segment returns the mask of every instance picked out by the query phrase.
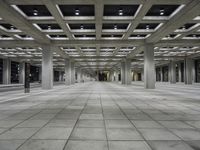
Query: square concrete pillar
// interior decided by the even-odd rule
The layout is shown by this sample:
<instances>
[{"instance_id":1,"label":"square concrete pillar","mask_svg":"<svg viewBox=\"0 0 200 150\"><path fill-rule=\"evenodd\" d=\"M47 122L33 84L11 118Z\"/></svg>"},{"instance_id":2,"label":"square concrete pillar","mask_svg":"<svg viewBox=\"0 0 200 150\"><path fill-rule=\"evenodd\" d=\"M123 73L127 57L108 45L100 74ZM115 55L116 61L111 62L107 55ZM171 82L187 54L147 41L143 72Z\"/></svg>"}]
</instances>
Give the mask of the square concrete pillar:
<instances>
[{"instance_id":1,"label":"square concrete pillar","mask_svg":"<svg viewBox=\"0 0 200 150\"><path fill-rule=\"evenodd\" d=\"M170 72L169 77L170 83L172 84L176 83L176 62L174 61L170 61L169 72Z\"/></svg>"},{"instance_id":2,"label":"square concrete pillar","mask_svg":"<svg viewBox=\"0 0 200 150\"><path fill-rule=\"evenodd\" d=\"M163 82L163 74L162 67L160 67L160 81Z\"/></svg>"},{"instance_id":3,"label":"square concrete pillar","mask_svg":"<svg viewBox=\"0 0 200 150\"><path fill-rule=\"evenodd\" d=\"M114 72L115 81L118 82L119 82L119 72L117 68Z\"/></svg>"},{"instance_id":4,"label":"square concrete pillar","mask_svg":"<svg viewBox=\"0 0 200 150\"><path fill-rule=\"evenodd\" d=\"M179 62L178 65L178 80L180 83L182 78L181 67L181 62Z\"/></svg>"},{"instance_id":5,"label":"square concrete pillar","mask_svg":"<svg viewBox=\"0 0 200 150\"><path fill-rule=\"evenodd\" d=\"M71 83L71 63L69 59L66 59L65 62L65 85L70 85Z\"/></svg>"},{"instance_id":6,"label":"square concrete pillar","mask_svg":"<svg viewBox=\"0 0 200 150\"><path fill-rule=\"evenodd\" d=\"M141 72L141 81L144 81L144 69L142 69Z\"/></svg>"},{"instance_id":7,"label":"square concrete pillar","mask_svg":"<svg viewBox=\"0 0 200 150\"><path fill-rule=\"evenodd\" d=\"M125 62L125 84L129 85L129 83L130 85L132 81L131 70L131 60L129 59L128 58Z\"/></svg>"},{"instance_id":8,"label":"square concrete pillar","mask_svg":"<svg viewBox=\"0 0 200 150\"><path fill-rule=\"evenodd\" d=\"M146 44L144 47L144 87L147 89L154 89L155 87L155 69L154 54L154 48L153 44Z\"/></svg>"},{"instance_id":9,"label":"square concrete pillar","mask_svg":"<svg viewBox=\"0 0 200 150\"><path fill-rule=\"evenodd\" d=\"M184 66L185 70L184 68L185 72L184 75L185 73L185 84L192 84L193 73L193 69L194 61L190 58L186 58L184 61Z\"/></svg>"},{"instance_id":10,"label":"square concrete pillar","mask_svg":"<svg viewBox=\"0 0 200 150\"><path fill-rule=\"evenodd\" d=\"M46 45L47 46L42 46L43 50L42 51L42 88L45 89L52 89L53 87L53 47Z\"/></svg>"},{"instance_id":11,"label":"square concrete pillar","mask_svg":"<svg viewBox=\"0 0 200 150\"><path fill-rule=\"evenodd\" d=\"M63 80L63 75L62 71L59 71L59 82L62 82Z\"/></svg>"},{"instance_id":12,"label":"square concrete pillar","mask_svg":"<svg viewBox=\"0 0 200 150\"><path fill-rule=\"evenodd\" d=\"M75 84L75 66L74 62L71 62L71 84Z\"/></svg>"},{"instance_id":13,"label":"square concrete pillar","mask_svg":"<svg viewBox=\"0 0 200 150\"><path fill-rule=\"evenodd\" d=\"M77 68L77 82L80 83L81 81L81 68Z\"/></svg>"},{"instance_id":14,"label":"square concrete pillar","mask_svg":"<svg viewBox=\"0 0 200 150\"><path fill-rule=\"evenodd\" d=\"M3 59L3 84L11 84L11 61L8 59Z\"/></svg>"},{"instance_id":15,"label":"square concrete pillar","mask_svg":"<svg viewBox=\"0 0 200 150\"><path fill-rule=\"evenodd\" d=\"M121 84L125 84L125 62L121 62Z\"/></svg>"},{"instance_id":16,"label":"square concrete pillar","mask_svg":"<svg viewBox=\"0 0 200 150\"><path fill-rule=\"evenodd\" d=\"M19 67L19 82L20 84L24 84L25 78L25 63L24 62L20 62Z\"/></svg>"}]
</instances>

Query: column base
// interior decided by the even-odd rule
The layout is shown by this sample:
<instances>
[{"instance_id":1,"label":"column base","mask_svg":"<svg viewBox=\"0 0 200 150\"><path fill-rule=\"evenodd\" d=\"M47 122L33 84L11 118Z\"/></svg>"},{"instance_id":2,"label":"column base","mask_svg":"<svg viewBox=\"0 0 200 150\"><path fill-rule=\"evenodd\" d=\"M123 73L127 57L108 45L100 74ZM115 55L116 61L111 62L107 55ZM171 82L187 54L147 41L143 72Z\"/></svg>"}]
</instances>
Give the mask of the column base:
<instances>
[{"instance_id":1,"label":"column base","mask_svg":"<svg viewBox=\"0 0 200 150\"><path fill-rule=\"evenodd\" d=\"M24 91L24 93L30 93L30 88L25 88Z\"/></svg>"}]
</instances>

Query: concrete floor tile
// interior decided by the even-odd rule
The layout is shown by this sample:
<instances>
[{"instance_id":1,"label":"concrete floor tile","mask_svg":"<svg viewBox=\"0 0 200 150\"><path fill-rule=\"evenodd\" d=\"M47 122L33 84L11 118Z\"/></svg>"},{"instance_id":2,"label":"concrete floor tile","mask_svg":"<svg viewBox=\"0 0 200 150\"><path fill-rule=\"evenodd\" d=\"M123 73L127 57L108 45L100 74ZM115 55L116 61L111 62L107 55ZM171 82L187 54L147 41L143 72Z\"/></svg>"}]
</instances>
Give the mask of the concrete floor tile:
<instances>
[{"instance_id":1,"label":"concrete floor tile","mask_svg":"<svg viewBox=\"0 0 200 150\"><path fill-rule=\"evenodd\" d=\"M186 123L179 121L160 121L158 122L167 128L171 128L184 129L185 127L185 129L189 128L190 129L194 127L191 126L186 124Z\"/></svg>"},{"instance_id":2,"label":"concrete floor tile","mask_svg":"<svg viewBox=\"0 0 200 150\"><path fill-rule=\"evenodd\" d=\"M7 131L0 135L0 140L8 140L17 139L15 140L27 139L32 136L36 131L37 133L38 128L14 128L12 129L11 129Z\"/></svg>"},{"instance_id":3,"label":"concrete floor tile","mask_svg":"<svg viewBox=\"0 0 200 150\"><path fill-rule=\"evenodd\" d=\"M132 120L132 122L135 126L137 128L165 128L163 126L158 123L154 121L144 121Z\"/></svg>"},{"instance_id":4,"label":"concrete floor tile","mask_svg":"<svg viewBox=\"0 0 200 150\"><path fill-rule=\"evenodd\" d=\"M39 127L38 128L43 126L49 121L45 120L27 120L23 122L18 125L17 127L37 127L35 128Z\"/></svg>"},{"instance_id":5,"label":"concrete floor tile","mask_svg":"<svg viewBox=\"0 0 200 150\"><path fill-rule=\"evenodd\" d=\"M175 135L170 132L170 131L163 129L139 129L139 130L146 140L170 140L168 139L173 140L180 140L180 138L179 138Z\"/></svg>"},{"instance_id":6,"label":"concrete floor tile","mask_svg":"<svg viewBox=\"0 0 200 150\"><path fill-rule=\"evenodd\" d=\"M3 150L15 150L25 141L23 140L0 140L0 149Z\"/></svg>"},{"instance_id":7,"label":"concrete floor tile","mask_svg":"<svg viewBox=\"0 0 200 150\"><path fill-rule=\"evenodd\" d=\"M134 128L134 127L130 122L129 120L105 120L106 129L107 128Z\"/></svg>"},{"instance_id":8,"label":"concrete floor tile","mask_svg":"<svg viewBox=\"0 0 200 150\"><path fill-rule=\"evenodd\" d=\"M199 150L200 148L200 140L196 140L194 141L186 141L187 144L190 145L191 148L192 146L193 150Z\"/></svg>"},{"instance_id":9,"label":"concrete floor tile","mask_svg":"<svg viewBox=\"0 0 200 150\"><path fill-rule=\"evenodd\" d=\"M140 135L135 129L131 129L121 128L120 129L114 128L109 128L105 131L107 131L107 134L108 140L143 140L143 139Z\"/></svg>"},{"instance_id":10,"label":"concrete floor tile","mask_svg":"<svg viewBox=\"0 0 200 150\"><path fill-rule=\"evenodd\" d=\"M148 141L148 142L154 150L195 150L193 149L187 144L181 141Z\"/></svg>"},{"instance_id":11,"label":"concrete floor tile","mask_svg":"<svg viewBox=\"0 0 200 150\"><path fill-rule=\"evenodd\" d=\"M64 139L64 140L69 138L70 134L71 134L72 128L65 128L49 127L45 127L41 129L31 138L34 139L47 139L45 140L49 139L60 140Z\"/></svg>"},{"instance_id":12,"label":"concrete floor tile","mask_svg":"<svg viewBox=\"0 0 200 150\"><path fill-rule=\"evenodd\" d=\"M76 120L61 119L53 119L45 126L50 127L67 127L65 128L69 127L67 128L73 127L74 127L74 126L76 122Z\"/></svg>"},{"instance_id":13,"label":"concrete floor tile","mask_svg":"<svg viewBox=\"0 0 200 150\"><path fill-rule=\"evenodd\" d=\"M200 128L200 121L185 121L186 123L196 128Z\"/></svg>"},{"instance_id":14,"label":"concrete floor tile","mask_svg":"<svg viewBox=\"0 0 200 150\"><path fill-rule=\"evenodd\" d=\"M99 120L103 120L103 115L101 114L81 114L79 119L88 119Z\"/></svg>"},{"instance_id":15,"label":"concrete floor tile","mask_svg":"<svg viewBox=\"0 0 200 150\"><path fill-rule=\"evenodd\" d=\"M102 120L79 120L77 123L77 127L91 127L102 128L106 127L104 125L104 121Z\"/></svg>"},{"instance_id":16,"label":"concrete floor tile","mask_svg":"<svg viewBox=\"0 0 200 150\"><path fill-rule=\"evenodd\" d=\"M191 129L171 129L171 131L182 139L188 141L196 140L200 140L200 131L199 130Z\"/></svg>"},{"instance_id":17,"label":"concrete floor tile","mask_svg":"<svg viewBox=\"0 0 200 150\"><path fill-rule=\"evenodd\" d=\"M10 128L15 126L21 122L23 121L20 120L4 120L0 121L0 128Z\"/></svg>"},{"instance_id":18,"label":"concrete floor tile","mask_svg":"<svg viewBox=\"0 0 200 150\"><path fill-rule=\"evenodd\" d=\"M105 141L89 141L83 140L85 141L81 141L75 140L77 141L69 140L64 150L108 150L107 142Z\"/></svg>"},{"instance_id":19,"label":"concrete floor tile","mask_svg":"<svg viewBox=\"0 0 200 150\"><path fill-rule=\"evenodd\" d=\"M63 150L64 146L66 142L65 140L29 140L23 144L18 150Z\"/></svg>"},{"instance_id":20,"label":"concrete floor tile","mask_svg":"<svg viewBox=\"0 0 200 150\"><path fill-rule=\"evenodd\" d=\"M109 141L109 150L152 150L148 145L146 142L142 141Z\"/></svg>"},{"instance_id":21,"label":"concrete floor tile","mask_svg":"<svg viewBox=\"0 0 200 150\"><path fill-rule=\"evenodd\" d=\"M85 140L106 140L106 133L104 128L75 128L70 138L70 139Z\"/></svg>"}]
</instances>

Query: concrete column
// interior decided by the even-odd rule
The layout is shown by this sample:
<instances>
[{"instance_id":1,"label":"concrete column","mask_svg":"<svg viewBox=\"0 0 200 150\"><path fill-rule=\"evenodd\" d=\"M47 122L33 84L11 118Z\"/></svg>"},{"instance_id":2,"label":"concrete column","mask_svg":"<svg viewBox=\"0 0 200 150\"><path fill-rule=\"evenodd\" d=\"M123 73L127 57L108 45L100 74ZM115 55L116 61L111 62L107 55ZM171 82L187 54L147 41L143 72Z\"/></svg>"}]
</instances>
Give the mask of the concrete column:
<instances>
[{"instance_id":1,"label":"concrete column","mask_svg":"<svg viewBox=\"0 0 200 150\"><path fill-rule=\"evenodd\" d=\"M181 62L179 62L178 65L178 79L179 77L178 81L181 82Z\"/></svg>"},{"instance_id":2,"label":"concrete column","mask_svg":"<svg viewBox=\"0 0 200 150\"><path fill-rule=\"evenodd\" d=\"M8 59L4 59L3 62L3 84L10 84L11 82L11 61Z\"/></svg>"},{"instance_id":3,"label":"concrete column","mask_svg":"<svg viewBox=\"0 0 200 150\"><path fill-rule=\"evenodd\" d=\"M129 59L128 58L125 62L125 84L129 85L129 83L130 85L132 81L131 70L131 60Z\"/></svg>"},{"instance_id":4,"label":"concrete column","mask_svg":"<svg viewBox=\"0 0 200 150\"><path fill-rule=\"evenodd\" d=\"M71 62L71 84L75 84L75 67L74 62Z\"/></svg>"},{"instance_id":5,"label":"concrete column","mask_svg":"<svg viewBox=\"0 0 200 150\"><path fill-rule=\"evenodd\" d=\"M163 76L162 67L160 67L160 81L163 82Z\"/></svg>"},{"instance_id":6,"label":"concrete column","mask_svg":"<svg viewBox=\"0 0 200 150\"><path fill-rule=\"evenodd\" d=\"M125 62L121 62L121 84L125 84Z\"/></svg>"},{"instance_id":7,"label":"concrete column","mask_svg":"<svg viewBox=\"0 0 200 150\"><path fill-rule=\"evenodd\" d=\"M193 62L192 69L192 82L195 83L196 81L196 76L195 63L193 59L193 61L192 64Z\"/></svg>"},{"instance_id":8,"label":"concrete column","mask_svg":"<svg viewBox=\"0 0 200 150\"><path fill-rule=\"evenodd\" d=\"M154 48L153 44L147 44L144 48L144 87L148 89L154 89L155 87L155 69L154 54Z\"/></svg>"},{"instance_id":9,"label":"concrete column","mask_svg":"<svg viewBox=\"0 0 200 150\"><path fill-rule=\"evenodd\" d=\"M63 72L59 71L59 82L63 81L62 80L62 73Z\"/></svg>"},{"instance_id":10,"label":"concrete column","mask_svg":"<svg viewBox=\"0 0 200 150\"><path fill-rule=\"evenodd\" d=\"M39 67L39 81L42 81L42 67Z\"/></svg>"},{"instance_id":11,"label":"concrete column","mask_svg":"<svg viewBox=\"0 0 200 150\"><path fill-rule=\"evenodd\" d=\"M77 82L80 83L81 81L81 69L79 68L77 68Z\"/></svg>"},{"instance_id":12,"label":"concrete column","mask_svg":"<svg viewBox=\"0 0 200 150\"><path fill-rule=\"evenodd\" d=\"M117 82L119 82L119 73L117 69L116 69L114 73L116 83Z\"/></svg>"},{"instance_id":13,"label":"concrete column","mask_svg":"<svg viewBox=\"0 0 200 150\"><path fill-rule=\"evenodd\" d=\"M71 64L70 60L66 59L65 60L65 85L70 85L71 83Z\"/></svg>"},{"instance_id":14,"label":"concrete column","mask_svg":"<svg viewBox=\"0 0 200 150\"><path fill-rule=\"evenodd\" d=\"M142 69L141 74L141 81L144 81L144 69Z\"/></svg>"},{"instance_id":15,"label":"concrete column","mask_svg":"<svg viewBox=\"0 0 200 150\"><path fill-rule=\"evenodd\" d=\"M114 80L114 71L112 69L109 74L109 79L112 83Z\"/></svg>"},{"instance_id":16,"label":"concrete column","mask_svg":"<svg viewBox=\"0 0 200 150\"><path fill-rule=\"evenodd\" d=\"M20 84L24 84L25 78L25 63L23 62L22 61L19 65L19 82Z\"/></svg>"},{"instance_id":17,"label":"concrete column","mask_svg":"<svg viewBox=\"0 0 200 150\"><path fill-rule=\"evenodd\" d=\"M170 74L169 79L171 84L177 83L176 82L176 63L174 61L170 61L170 67L169 68L170 72L169 70Z\"/></svg>"},{"instance_id":18,"label":"concrete column","mask_svg":"<svg viewBox=\"0 0 200 150\"><path fill-rule=\"evenodd\" d=\"M192 84L192 79L193 75L192 72L193 74L192 70L194 63L194 61L190 58L186 58L184 61L185 75L185 84Z\"/></svg>"},{"instance_id":19,"label":"concrete column","mask_svg":"<svg viewBox=\"0 0 200 150\"><path fill-rule=\"evenodd\" d=\"M45 89L52 89L53 87L53 47L49 46L43 46L42 57L42 88Z\"/></svg>"},{"instance_id":20,"label":"concrete column","mask_svg":"<svg viewBox=\"0 0 200 150\"><path fill-rule=\"evenodd\" d=\"M96 82L97 81L99 81L99 70L97 70Z\"/></svg>"}]
</instances>

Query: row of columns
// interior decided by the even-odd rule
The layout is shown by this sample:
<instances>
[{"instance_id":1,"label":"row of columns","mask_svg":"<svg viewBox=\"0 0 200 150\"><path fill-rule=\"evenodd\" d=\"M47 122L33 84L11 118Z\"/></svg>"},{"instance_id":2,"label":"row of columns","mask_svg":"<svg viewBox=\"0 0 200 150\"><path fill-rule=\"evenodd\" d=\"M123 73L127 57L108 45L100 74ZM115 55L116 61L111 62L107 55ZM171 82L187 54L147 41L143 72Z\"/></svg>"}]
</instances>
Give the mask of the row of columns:
<instances>
[{"instance_id":1,"label":"row of columns","mask_svg":"<svg viewBox=\"0 0 200 150\"><path fill-rule=\"evenodd\" d=\"M156 78L155 68L154 55L154 48L153 44L145 44L147 45L143 46L144 52L144 72L143 70L141 74L142 76L142 81L144 81L144 87L148 89L153 89L155 88ZM128 59L122 62L121 63L121 83L124 84L131 84L132 79L131 72L131 61ZM185 84L192 84L192 83L194 76L194 61L190 58L186 58L184 63L185 65L184 72L184 76ZM170 61L169 74L169 79L170 83L176 83L176 62L174 61ZM161 79L163 78L163 74L161 74ZM180 73L180 70L179 71Z\"/></svg>"},{"instance_id":2,"label":"row of columns","mask_svg":"<svg viewBox=\"0 0 200 150\"><path fill-rule=\"evenodd\" d=\"M154 48L153 44L148 44L143 47L144 49L144 74L142 78L144 78L144 84L145 88L151 89L155 88L155 81L156 83L155 76L155 71L154 54ZM132 80L131 71L131 61L132 60L128 59L122 62L121 63L121 83L124 84L131 84Z\"/></svg>"},{"instance_id":3,"label":"row of columns","mask_svg":"<svg viewBox=\"0 0 200 150\"><path fill-rule=\"evenodd\" d=\"M43 49L42 54L43 52L42 59L42 70L40 70L40 79L42 82L42 88L45 89L52 89L53 87L53 80L54 76L53 71L53 51L54 51L53 47L46 45L42 47L44 48ZM66 59L65 62L65 83L66 85L70 85L75 83L75 66L74 62L69 60L70 59ZM11 60L7 59L4 59L3 62L3 84L10 84L11 82ZM23 85L25 78L25 64L23 61L19 66L19 83L22 83ZM80 68L78 68L77 71L77 82L83 82L83 80L88 81L91 79L86 75L84 73L83 75ZM62 72L59 72L59 81L64 81Z\"/></svg>"},{"instance_id":4,"label":"row of columns","mask_svg":"<svg viewBox=\"0 0 200 150\"><path fill-rule=\"evenodd\" d=\"M195 75L194 70L195 70L194 67L194 61L190 58L186 58L184 61L184 78L185 84L192 84L193 81L195 77L193 76ZM176 62L174 61L170 61L169 70L169 79L170 83L174 84L175 82L176 84ZM181 81L181 68L179 63L179 71L178 69L179 75L179 81ZM162 76L162 73L161 74Z\"/></svg>"},{"instance_id":5,"label":"row of columns","mask_svg":"<svg viewBox=\"0 0 200 150\"><path fill-rule=\"evenodd\" d=\"M11 84L11 60L9 59L3 59L3 84ZM19 83L23 84L24 83L25 75L25 63L23 62L22 61L19 65Z\"/></svg>"}]
</instances>

